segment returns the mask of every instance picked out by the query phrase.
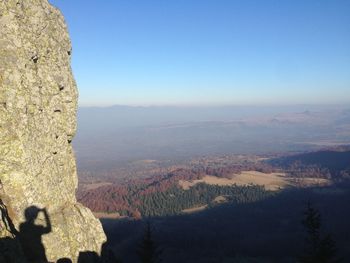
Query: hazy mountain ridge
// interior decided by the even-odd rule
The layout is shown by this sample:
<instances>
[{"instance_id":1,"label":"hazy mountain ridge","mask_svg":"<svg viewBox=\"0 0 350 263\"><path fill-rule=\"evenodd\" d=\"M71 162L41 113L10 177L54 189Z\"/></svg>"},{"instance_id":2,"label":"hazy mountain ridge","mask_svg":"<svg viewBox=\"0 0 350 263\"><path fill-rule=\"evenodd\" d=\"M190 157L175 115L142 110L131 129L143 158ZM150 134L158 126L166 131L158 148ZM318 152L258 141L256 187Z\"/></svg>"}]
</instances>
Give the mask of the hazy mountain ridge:
<instances>
[{"instance_id":1,"label":"hazy mountain ridge","mask_svg":"<svg viewBox=\"0 0 350 263\"><path fill-rule=\"evenodd\" d=\"M79 108L78 115L78 133L74 142L80 172L94 171L96 178L99 172L112 172L134 161L148 159L177 162L191 158L207 155L273 153L292 151L316 150L328 145L350 143L350 126L345 122L349 116L349 109L345 106L310 106L260 107L237 106L225 107L138 107L118 106L102 108Z\"/></svg>"}]
</instances>

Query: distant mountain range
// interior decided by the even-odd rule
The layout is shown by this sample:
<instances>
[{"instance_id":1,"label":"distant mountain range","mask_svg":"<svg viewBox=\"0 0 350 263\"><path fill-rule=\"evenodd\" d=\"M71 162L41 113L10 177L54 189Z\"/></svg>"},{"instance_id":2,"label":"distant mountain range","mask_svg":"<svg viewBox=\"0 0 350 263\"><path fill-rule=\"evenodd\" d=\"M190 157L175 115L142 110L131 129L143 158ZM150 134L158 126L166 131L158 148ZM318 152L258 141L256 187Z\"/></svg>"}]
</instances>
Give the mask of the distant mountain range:
<instances>
[{"instance_id":1,"label":"distant mountain range","mask_svg":"<svg viewBox=\"0 0 350 263\"><path fill-rule=\"evenodd\" d=\"M133 161L148 159L163 160L181 160L198 156L203 156L216 154L265 153L288 152L320 149L325 146L350 143L350 109L345 106L318 106L303 105L299 106L256 106L252 107L244 106L210 107L142 107L116 106L103 108L93 107L80 107L78 113L78 134L73 142L78 162L79 171L109 171Z\"/></svg>"}]
</instances>

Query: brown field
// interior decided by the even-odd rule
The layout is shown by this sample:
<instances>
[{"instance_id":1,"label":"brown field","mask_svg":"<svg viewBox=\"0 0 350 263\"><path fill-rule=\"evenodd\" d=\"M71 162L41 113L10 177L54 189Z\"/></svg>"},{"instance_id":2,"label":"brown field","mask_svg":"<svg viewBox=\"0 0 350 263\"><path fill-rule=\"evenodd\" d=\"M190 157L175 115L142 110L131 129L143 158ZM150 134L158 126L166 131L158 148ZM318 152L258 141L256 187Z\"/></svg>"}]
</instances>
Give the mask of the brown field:
<instances>
[{"instance_id":1,"label":"brown field","mask_svg":"<svg viewBox=\"0 0 350 263\"><path fill-rule=\"evenodd\" d=\"M91 190L96 189L100 187L105 186L112 185L112 183L108 182L101 182L97 183L94 183L82 184L81 187L83 190Z\"/></svg>"},{"instance_id":2,"label":"brown field","mask_svg":"<svg viewBox=\"0 0 350 263\"><path fill-rule=\"evenodd\" d=\"M321 186L328 185L332 182L326 179L310 178L297 178L299 179L285 177L285 173L263 173L255 171L244 171L239 174L233 174L231 178L221 178L213 176L205 175L202 179L190 181L179 180L179 184L184 190L188 190L191 187L199 183L206 183L206 184L223 186L230 185L259 185L264 186L266 190L276 191L287 187L289 186L300 187Z\"/></svg>"},{"instance_id":3,"label":"brown field","mask_svg":"<svg viewBox=\"0 0 350 263\"><path fill-rule=\"evenodd\" d=\"M183 213L193 213L201 211L207 208L207 205L202 205L204 206L195 207L182 210Z\"/></svg>"},{"instance_id":4,"label":"brown field","mask_svg":"<svg viewBox=\"0 0 350 263\"><path fill-rule=\"evenodd\" d=\"M293 182L293 185L299 187L305 187L322 186L328 186L332 184L332 181L327 179L321 178L290 178L290 181Z\"/></svg>"},{"instance_id":5,"label":"brown field","mask_svg":"<svg viewBox=\"0 0 350 263\"><path fill-rule=\"evenodd\" d=\"M120 216L120 214L118 213L109 213L97 212L93 212L94 216L97 218L102 219L100 218L109 219L120 219L126 217L124 216Z\"/></svg>"},{"instance_id":6,"label":"brown field","mask_svg":"<svg viewBox=\"0 0 350 263\"><path fill-rule=\"evenodd\" d=\"M216 196L218 197L214 198L213 202L216 203L223 203L227 202L227 197L225 196L220 195L222 196Z\"/></svg>"}]
</instances>

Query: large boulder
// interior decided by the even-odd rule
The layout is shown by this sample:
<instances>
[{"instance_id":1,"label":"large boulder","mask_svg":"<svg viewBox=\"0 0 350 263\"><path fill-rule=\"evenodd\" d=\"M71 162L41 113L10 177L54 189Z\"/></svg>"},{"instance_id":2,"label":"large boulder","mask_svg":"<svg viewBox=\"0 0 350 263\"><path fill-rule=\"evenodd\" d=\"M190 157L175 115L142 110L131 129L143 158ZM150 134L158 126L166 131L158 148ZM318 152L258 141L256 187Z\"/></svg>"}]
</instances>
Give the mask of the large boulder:
<instances>
[{"instance_id":1,"label":"large boulder","mask_svg":"<svg viewBox=\"0 0 350 263\"><path fill-rule=\"evenodd\" d=\"M71 44L64 19L59 10L49 4L47 0L0 0L0 200L0 237L4 240L14 239L22 247L21 251L26 255L26 248L22 248L25 239L24 246L30 247L31 240L23 238L26 226L35 226L39 233L33 234L32 244L40 241L48 261L54 261L66 257L76 262L80 252L89 251L99 254L105 236L100 223L93 215L90 210L77 203L75 193L77 186L76 164L71 143L76 130L77 90L70 66L71 52Z\"/></svg>"}]
</instances>

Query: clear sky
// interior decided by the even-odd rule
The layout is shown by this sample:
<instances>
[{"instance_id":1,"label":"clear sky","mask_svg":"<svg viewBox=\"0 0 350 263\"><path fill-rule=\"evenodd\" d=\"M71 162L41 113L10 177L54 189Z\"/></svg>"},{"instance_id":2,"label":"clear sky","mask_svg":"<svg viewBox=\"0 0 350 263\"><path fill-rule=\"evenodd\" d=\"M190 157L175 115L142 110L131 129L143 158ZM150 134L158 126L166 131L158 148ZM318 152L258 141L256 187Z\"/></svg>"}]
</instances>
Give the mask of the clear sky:
<instances>
[{"instance_id":1,"label":"clear sky","mask_svg":"<svg viewBox=\"0 0 350 263\"><path fill-rule=\"evenodd\" d=\"M62 10L68 24L73 46L73 70L78 84L80 95L80 105L109 105L113 104L134 105L196 105L261 104L298 104L302 103L321 104L350 103L350 1L344 0L201 0L49 0Z\"/></svg>"}]
</instances>

